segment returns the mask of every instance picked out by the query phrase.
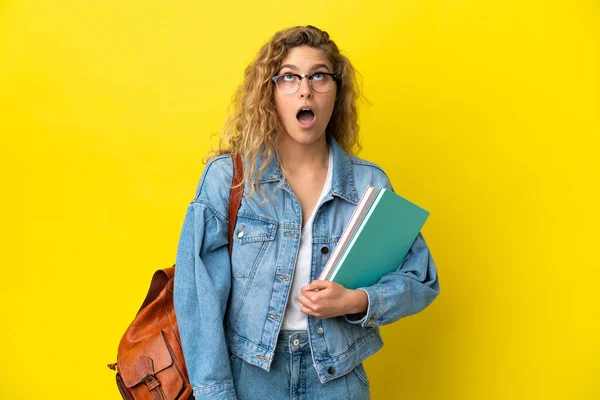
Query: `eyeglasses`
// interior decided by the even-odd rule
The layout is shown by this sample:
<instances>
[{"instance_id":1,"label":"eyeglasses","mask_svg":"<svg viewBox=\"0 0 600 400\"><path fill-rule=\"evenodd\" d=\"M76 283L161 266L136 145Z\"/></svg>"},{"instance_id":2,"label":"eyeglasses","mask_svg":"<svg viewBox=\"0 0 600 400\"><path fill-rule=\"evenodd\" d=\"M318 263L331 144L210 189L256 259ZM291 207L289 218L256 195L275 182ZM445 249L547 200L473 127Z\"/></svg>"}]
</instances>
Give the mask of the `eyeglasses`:
<instances>
[{"instance_id":1,"label":"eyeglasses","mask_svg":"<svg viewBox=\"0 0 600 400\"><path fill-rule=\"evenodd\" d=\"M301 85L302 79L306 77L308 79L310 87L316 92L322 94L331 91L334 87L340 75L326 72L316 72L310 75L306 74L303 75L291 73L287 73L280 75L275 75L272 79L280 92L286 95L296 93Z\"/></svg>"}]
</instances>

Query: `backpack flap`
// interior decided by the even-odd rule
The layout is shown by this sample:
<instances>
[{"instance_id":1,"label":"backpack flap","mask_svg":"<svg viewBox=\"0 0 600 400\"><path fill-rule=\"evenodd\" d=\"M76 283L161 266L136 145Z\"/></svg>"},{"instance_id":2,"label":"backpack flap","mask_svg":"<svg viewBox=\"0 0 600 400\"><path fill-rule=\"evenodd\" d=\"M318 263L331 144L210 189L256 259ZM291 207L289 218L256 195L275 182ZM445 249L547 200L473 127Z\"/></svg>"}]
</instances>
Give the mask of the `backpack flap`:
<instances>
[{"instance_id":1,"label":"backpack flap","mask_svg":"<svg viewBox=\"0 0 600 400\"><path fill-rule=\"evenodd\" d=\"M184 382L182 375L178 367L173 361L168 343L161 330L160 333L149 338L130 350L117 361L119 374L120 374L126 387L130 389L133 393L141 399L147 398L152 399L153 397L150 391L162 391L166 400L176 399L183 388Z\"/></svg>"}]
</instances>

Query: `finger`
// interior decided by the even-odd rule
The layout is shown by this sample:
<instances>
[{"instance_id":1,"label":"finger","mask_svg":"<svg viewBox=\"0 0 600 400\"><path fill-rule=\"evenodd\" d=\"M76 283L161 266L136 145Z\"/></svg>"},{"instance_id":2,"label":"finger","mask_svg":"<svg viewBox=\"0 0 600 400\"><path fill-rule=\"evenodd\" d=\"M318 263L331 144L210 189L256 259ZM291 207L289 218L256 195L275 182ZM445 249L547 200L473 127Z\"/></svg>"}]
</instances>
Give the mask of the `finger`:
<instances>
[{"instance_id":1,"label":"finger","mask_svg":"<svg viewBox=\"0 0 600 400\"><path fill-rule=\"evenodd\" d=\"M322 295L319 293L314 291L308 290L304 290L303 292L302 290L300 295L306 298L311 302L314 304L318 303Z\"/></svg>"},{"instance_id":2,"label":"finger","mask_svg":"<svg viewBox=\"0 0 600 400\"><path fill-rule=\"evenodd\" d=\"M303 306L301 306L300 309L300 311L308 315L310 315L316 317L317 317L316 312L307 307Z\"/></svg>"},{"instance_id":3,"label":"finger","mask_svg":"<svg viewBox=\"0 0 600 400\"><path fill-rule=\"evenodd\" d=\"M309 285L302 288L302 290L307 290L311 291L327 289L327 288L331 287L331 283L330 281L322 280L313 280Z\"/></svg>"},{"instance_id":4,"label":"finger","mask_svg":"<svg viewBox=\"0 0 600 400\"><path fill-rule=\"evenodd\" d=\"M301 293L305 294L305 295L309 293L314 293L312 292L316 291L310 288L310 285L306 286L301 288Z\"/></svg>"},{"instance_id":5,"label":"finger","mask_svg":"<svg viewBox=\"0 0 600 400\"><path fill-rule=\"evenodd\" d=\"M301 305L310 309L313 310L315 309L316 305L312 300L303 295L301 295L297 297L297 298Z\"/></svg>"}]
</instances>

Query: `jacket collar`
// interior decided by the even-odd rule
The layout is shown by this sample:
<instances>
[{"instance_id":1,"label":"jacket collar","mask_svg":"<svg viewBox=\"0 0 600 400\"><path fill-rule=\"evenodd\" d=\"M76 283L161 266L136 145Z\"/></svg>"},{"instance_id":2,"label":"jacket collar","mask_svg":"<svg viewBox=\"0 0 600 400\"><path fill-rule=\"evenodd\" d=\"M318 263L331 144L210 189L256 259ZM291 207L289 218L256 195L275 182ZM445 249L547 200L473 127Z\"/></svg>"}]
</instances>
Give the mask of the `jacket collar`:
<instances>
[{"instance_id":1,"label":"jacket collar","mask_svg":"<svg viewBox=\"0 0 600 400\"><path fill-rule=\"evenodd\" d=\"M355 204L360 200L355 186L353 167L351 157L348 153L344 151L334 138L329 134L327 134L327 140L333 159L332 182L332 187L331 194L337 196ZM280 165L275 156L269 163L260 178L258 183L278 182L282 185L285 181ZM263 164L259 156L257 159L257 170Z\"/></svg>"}]
</instances>

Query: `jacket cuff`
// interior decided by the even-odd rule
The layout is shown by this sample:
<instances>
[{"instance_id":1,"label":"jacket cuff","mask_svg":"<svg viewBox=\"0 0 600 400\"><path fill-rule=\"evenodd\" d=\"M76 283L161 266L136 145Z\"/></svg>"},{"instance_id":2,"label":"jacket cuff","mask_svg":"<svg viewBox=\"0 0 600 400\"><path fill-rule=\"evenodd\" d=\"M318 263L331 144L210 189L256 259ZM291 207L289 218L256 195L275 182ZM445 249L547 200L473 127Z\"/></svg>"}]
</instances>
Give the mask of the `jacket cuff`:
<instances>
[{"instance_id":1,"label":"jacket cuff","mask_svg":"<svg viewBox=\"0 0 600 400\"><path fill-rule=\"evenodd\" d=\"M371 327L376 325L376 318L378 313L382 315L383 311L382 307L383 301L383 295L381 294L375 289L371 287L364 288L359 288L356 290L363 290L367 294L368 300L368 307L366 313L362 313L345 315L345 320L350 323L360 325L363 327Z\"/></svg>"},{"instance_id":2,"label":"jacket cuff","mask_svg":"<svg viewBox=\"0 0 600 400\"><path fill-rule=\"evenodd\" d=\"M209 385L200 387L194 386L193 389L195 399L218 400L237 400L233 383L231 381L221 384Z\"/></svg>"}]
</instances>

